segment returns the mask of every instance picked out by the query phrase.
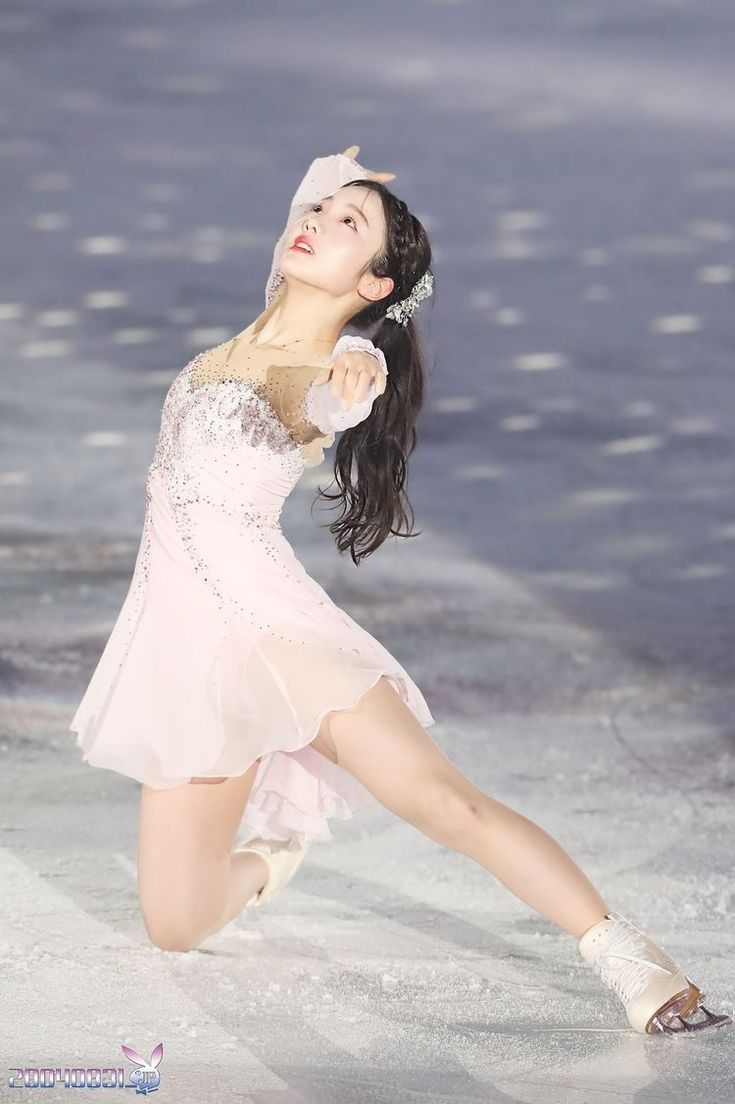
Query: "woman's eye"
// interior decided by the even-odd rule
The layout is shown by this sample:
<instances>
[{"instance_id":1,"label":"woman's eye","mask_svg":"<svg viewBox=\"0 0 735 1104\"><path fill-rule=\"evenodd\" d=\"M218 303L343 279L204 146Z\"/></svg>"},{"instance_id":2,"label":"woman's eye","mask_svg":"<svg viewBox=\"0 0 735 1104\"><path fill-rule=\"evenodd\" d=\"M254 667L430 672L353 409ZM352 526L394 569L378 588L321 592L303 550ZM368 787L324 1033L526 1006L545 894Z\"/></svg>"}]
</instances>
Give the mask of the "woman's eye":
<instances>
[{"instance_id":1,"label":"woman's eye","mask_svg":"<svg viewBox=\"0 0 735 1104\"><path fill-rule=\"evenodd\" d=\"M346 216L344 217L352 221L354 230L357 231L357 227L355 219L351 216ZM321 204L313 204L311 210L316 211L321 209Z\"/></svg>"}]
</instances>

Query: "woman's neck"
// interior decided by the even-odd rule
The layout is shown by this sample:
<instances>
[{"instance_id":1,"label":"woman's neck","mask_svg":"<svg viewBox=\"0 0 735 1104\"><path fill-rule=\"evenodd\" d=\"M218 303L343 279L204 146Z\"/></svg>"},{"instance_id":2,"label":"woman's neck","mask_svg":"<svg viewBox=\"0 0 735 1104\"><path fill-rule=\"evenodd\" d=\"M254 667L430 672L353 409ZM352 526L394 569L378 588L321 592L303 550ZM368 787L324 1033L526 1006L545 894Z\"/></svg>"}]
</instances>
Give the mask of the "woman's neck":
<instances>
[{"instance_id":1,"label":"woman's neck","mask_svg":"<svg viewBox=\"0 0 735 1104\"><path fill-rule=\"evenodd\" d=\"M336 322L325 320L319 325L314 325L314 312L308 310L308 305L300 302L297 309L289 304L285 286L281 283L272 302L252 324L250 339L254 346L284 347L308 355L324 355L330 352L338 340L344 326L344 321L340 319Z\"/></svg>"}]
</instances>

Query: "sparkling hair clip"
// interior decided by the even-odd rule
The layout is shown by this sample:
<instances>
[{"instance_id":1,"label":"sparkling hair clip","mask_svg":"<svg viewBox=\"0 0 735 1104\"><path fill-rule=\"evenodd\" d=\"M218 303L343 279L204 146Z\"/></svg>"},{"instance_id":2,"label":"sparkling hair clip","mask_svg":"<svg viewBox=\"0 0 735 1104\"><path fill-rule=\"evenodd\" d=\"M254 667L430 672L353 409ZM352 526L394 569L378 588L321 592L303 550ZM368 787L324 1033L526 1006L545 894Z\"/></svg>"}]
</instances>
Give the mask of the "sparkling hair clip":
<instances>
[{"instance_id":1,"label":"sparkling hair clip","mask_svg":"<svg viewBox=\"0 0 735 1104\"><path fill-rule=\"evenodd\" d=\"M406 327L410 318L421 300L431 295L433 288L433 276L428 269L414 286L408 297L391 305L385 313L385 317L390 318Z\"/></svg>"}]
</instances>

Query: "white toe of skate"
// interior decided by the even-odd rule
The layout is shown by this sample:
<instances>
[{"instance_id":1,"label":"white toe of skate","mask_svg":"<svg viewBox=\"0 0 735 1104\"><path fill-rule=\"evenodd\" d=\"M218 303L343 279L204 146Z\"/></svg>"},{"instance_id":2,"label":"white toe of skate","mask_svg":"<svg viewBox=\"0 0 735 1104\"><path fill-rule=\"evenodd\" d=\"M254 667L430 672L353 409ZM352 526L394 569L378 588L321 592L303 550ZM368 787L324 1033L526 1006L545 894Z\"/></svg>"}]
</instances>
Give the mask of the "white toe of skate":
<instances>
[{"instance_id":1,"label":"white toe of skate","mask_svg":"<svg viewBox=\"0 0 735 1104\"><path fill-rule=\"evenodd\" d=\"M252 905L258 907L269 897L288 882L293 876L303 860L310 845L295 838L284 840L267 839L256 837L236 846L233 853L252 852L261 856L266 862L269 872L268 880L263 888L246 903L246 908Z\"/></svg>"},{"instance_id":2,"label":"white toe of skate","mask_svg":"<svg viewBox=\"0 0 735 1104\"><path fill-rule=\"evenodd\" d=\"M733 1024L730 1015L713 1013L702 1005L703 994L697 985L681 971L678 965L630 921L619 913L612 913L588 929L578 941L579 951L605 984L619 996L623 1003L631 1026L643 1034L677 1034ZM704 1019L693 1019L700 1012Z\"/></svg>"}]
</instances>

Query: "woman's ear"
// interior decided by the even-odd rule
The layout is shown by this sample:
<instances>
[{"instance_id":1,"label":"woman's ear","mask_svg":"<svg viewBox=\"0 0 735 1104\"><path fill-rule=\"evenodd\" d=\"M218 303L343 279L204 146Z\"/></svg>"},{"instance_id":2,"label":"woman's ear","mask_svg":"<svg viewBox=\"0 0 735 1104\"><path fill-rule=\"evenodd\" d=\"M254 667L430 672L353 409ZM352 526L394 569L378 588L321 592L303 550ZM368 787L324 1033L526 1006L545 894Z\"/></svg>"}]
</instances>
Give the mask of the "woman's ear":
<instances>
[{"instance_id":1,"label":"woman's ear","mask_svg":"<svg viewBox=\"0 0 735 1104\"><path fill-rule=\"evenodd\" d=\"M364 297L372 301L378 301L385 298L390 295L394 287L394 282L391 277L378 277L372 274L367 274L362 277L357 290Z\"/></svg>"}]
</instances>

